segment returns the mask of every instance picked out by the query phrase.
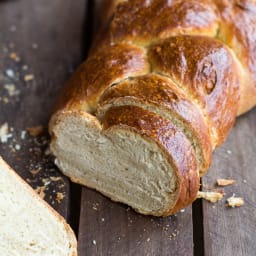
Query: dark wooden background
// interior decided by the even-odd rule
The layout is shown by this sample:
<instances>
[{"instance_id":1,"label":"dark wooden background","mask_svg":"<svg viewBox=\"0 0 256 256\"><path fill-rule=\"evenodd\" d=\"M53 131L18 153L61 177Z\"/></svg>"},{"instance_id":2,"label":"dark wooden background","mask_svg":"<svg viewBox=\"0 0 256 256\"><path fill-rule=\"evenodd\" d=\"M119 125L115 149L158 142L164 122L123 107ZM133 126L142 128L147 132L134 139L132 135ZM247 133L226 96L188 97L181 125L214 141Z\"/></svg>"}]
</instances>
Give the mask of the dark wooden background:
<instances>
[{"instance_id":1,"label":"dark wooden background","mask_svg":"<svg viewBox=\"0 0 256 256\"><path fill-rule=\"evenodd\" d=\"M73 71L85 57L100 19L98 8L100 1L70 0L8 0L0 2L0 126L7 122L12 129L12 136L7 143L0 143L0 153L9 164L25 179L35 188L45 186L46 200L68 220L78 236L79 255L197 255L246 255L251 256L256 255L256 152L256 109L239 118L226 143L215 152L212 166L208 173L202 180L202 190L215 189L216 178L232 178L236 180L236 184L225 188L226 197L214 205L205 201L197 200L194 205L175 215L167 218L156 218L139 215L126 206L112 202L96 192L71 183L59 173L51 158L45 154L49 140L47 130L37 138L26 133L25 138L20 135L26 128L41 125L46 128L55 99L64 83ZM225 205L225 199L233 194L245 198L245 206L235 209L228 209ZM20 93L11 97L5 86L11 84L15 85L15 91ZM64 195L64 199L60 201L56 200L56 196L59 191ZM31 74L35 77L32 81L26 81L24 77ZM13 60L14 52L21 60Z\"/></svg>"}]
</instances>

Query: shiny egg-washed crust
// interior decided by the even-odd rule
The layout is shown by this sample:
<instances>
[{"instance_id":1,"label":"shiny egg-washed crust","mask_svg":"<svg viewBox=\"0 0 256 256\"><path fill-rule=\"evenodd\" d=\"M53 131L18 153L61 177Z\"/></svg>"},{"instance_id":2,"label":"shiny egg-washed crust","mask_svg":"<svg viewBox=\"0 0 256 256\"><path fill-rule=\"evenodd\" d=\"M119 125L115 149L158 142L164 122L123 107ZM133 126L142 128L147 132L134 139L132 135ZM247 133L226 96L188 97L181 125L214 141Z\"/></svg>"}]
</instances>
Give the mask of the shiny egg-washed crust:
<instances>
[{"instance_id":1,"label":"shiny egg-washed crust","mask_svg":"<svg viewBox=\"0 0 256 256\"><path fill-rule=\"evenodd\" d=\"M73 75L70 80L66 85L56 105L56 109L81 109L90 112L94 112L96 109L96 103L104 90L113 84L119 82L127 77L138 76L149 72L149 65L147 61L144 49L127 44L117 44L101 49L95 54L90 56L87 61L78 68Z\"/></svg>"},{"instance_id":2,"label":"shiny egg-washed crust","mask_svg":"<svg viewBox=\"0 0 256 256\"><path fill-rule=\"evenodd\" d=\"M211 135L214 139L214 146L222 144L235 121L236 114L238 109L239 94L239 87L238 68L229 51L222 43L212 38L199 36L185 36L172 37L152 46L149 51L149 59L152 64L152 69L159 73L167 76L174 80L177 85L185 91L189 97L199 104L202 110L204 110L209 123L210 130L213 131Z\"/></svg>"},{"instance_id":3,"label":"shiny egg-washed crust","mask_svg":"<svg viewBox=\"0 0 256 256\"><path fill-rule=\"evenodd\" d=\"M147 103L159 108L158 112L153 113L159 117L159 112L169 110L170 115L184 121L184 129L191 129L197 140L201 140L200 146L203 153L203 164L199 172L204 173L204 168L210 164L212 150L223 143L234 123L237 116L256 106L256 1L250 0L131 0L108 1L106 3L106 12L101 23L108 24L94 46L87 61L81 65L68 82L59 98L56 108L50 123L50 131L55 138L54 130L55 122L60 115L64 119L66 113L83 111L94 116L100 108L104 108L104 104L114 103L116 98L139 102L144 110ZM128 110L119 106L119 110L115 112L114 118L122 118L121 108L125 115ZM157 74L159 81L165 80L168 85L148 79ZM186 192L187 199L181 199L188 204L195 198ZM186 107L194 111L192 115L186 114ZM157 140L152 134L148 133L144 135ZM194 154L193 148L184 155ZM158 123L157 119L153 117L152 122ZM129 125L133 125L131 121L126 120ZM99 120L105 120L104 114ZM183 186L189 186L185 182ZM189 188L180 188L186 190Z\"/></svg>"},{"instance_id":4,"label":"shiny egg-washed crust","mask_svg":"<svg viewBox=\"0 0 256 256\"><path fill-rule=\"evenodd\" d=\"M138 133L154 140L165 152L170 163L175 171L178 178L179 190L176 199L176 201L167 212L163 213L163 217L169 215L185 207L194 201L197 195L200 182L197 165L194 152L189 142L182 132L178 131L174 125L169 121L155 114L135 106L121 106L119 107L111 107L106 113L102 121L103 129L108 129L114 126L128 127L135 130Z\"/></svg>"},{"instance_id":5,"label":"shiny egg-washed crust","mask_svg":"<svg viewBox=\"0 0 256 256\"><path fill-rule=\"evenodd\" d=\"M145 75L137 77L121 82L117 85L106 90L100 100L98 111L104 111L107 105L111 106L115 104L115 102L120 105L121 103L129 105L129 103L134 101L142 104L146 106L152 104L163 111L171 112L174 115L181 119L181 121L186 128L192 131L193 135L196 139L202 150L202 162L200 172L202 174L206 171L210 164L212 153L212 147L209 134L209 130L199 110L184 94L170 79L154 74Z\"/></svg>"}]
</instances>

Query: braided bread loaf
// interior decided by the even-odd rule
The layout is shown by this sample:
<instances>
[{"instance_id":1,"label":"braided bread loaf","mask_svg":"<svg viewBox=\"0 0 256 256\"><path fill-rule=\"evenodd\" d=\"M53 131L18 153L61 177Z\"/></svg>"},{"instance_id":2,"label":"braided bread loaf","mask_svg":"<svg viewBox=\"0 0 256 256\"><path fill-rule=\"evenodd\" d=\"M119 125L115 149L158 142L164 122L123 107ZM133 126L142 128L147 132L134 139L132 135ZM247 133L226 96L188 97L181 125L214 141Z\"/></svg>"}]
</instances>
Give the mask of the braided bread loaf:
<instances>
[{"instance_id":1,"label":"braided bread loaf","mask_svg":"<svg viewBox=\"0 0 256 256\"><path fill-rule=\"evenodd\" d=\"M50 132L52 136L51 148L60 169L74 181L97 190L114 200L128 204L140 213L161 216L170 215L190 204L196 197L199 187L200 176L204 174L210 164L213 150L224 142L237 116L252 108L256 103L256 1L238 0L132 0L124 1L108 1L110 9L105 14L105 24L109 25L104 28L87 61L78 68L64 89L50 123Z\"/></svg>"}]
</instances>

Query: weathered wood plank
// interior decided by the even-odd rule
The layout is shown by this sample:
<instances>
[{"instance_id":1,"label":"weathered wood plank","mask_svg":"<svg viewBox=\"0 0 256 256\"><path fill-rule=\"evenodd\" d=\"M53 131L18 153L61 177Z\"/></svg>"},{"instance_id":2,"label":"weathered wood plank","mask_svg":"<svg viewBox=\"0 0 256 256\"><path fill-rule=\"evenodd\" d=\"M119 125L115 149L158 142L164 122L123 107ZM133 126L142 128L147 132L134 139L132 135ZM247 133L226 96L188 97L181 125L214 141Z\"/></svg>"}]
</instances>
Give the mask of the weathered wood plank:
<instances>
[{"instance_id":1,"label":"weathered wood plank","mask_svg":"<svg viewBox=\"0 0 256 256\"><path fill-rule=\"evenodd\" d=\"M168 255L193 255L193 234L192 225L191 208L187 208L185 212L179 213L175 216L164 218L153 218L149 216L143 216L135 212L126 206L112 202L108 199L96 192L92 190L84 188L82 192L82 205L80 218L79 239L79 255L109 255L113 256L118 255L149 255L159 255L163 256Z\"/></svg>"},{"instance_id":2,"label":"weathered wood plank","mask_svg":"<svg viewBox=\"0 0 256 256\"><path fill-rule=\"evenodd\" d=\"M256 108L253 111L239 118L226 143L220 148L216 150L212 166L208 173L203 179L203 187L213 188L217 178L232 178L236 180L236 184L228 187L223 188L226 194L225 199L232 196L234 192L236 196L243 197L245 201L245 205L240 208L234 209L228 209L225 205L225 200L221 201L215 205L203 201L204 229L205 256L210 256L223 255L228 256L239 255L248 256L255 255L256 249L256 176Z\"/></svg>"},{"instance_id":3,"label":"weathered wood plank","mask_svg":"<svg viewBox=\"0 0 256 256\"><path fill-rule=\"evenodd\" d=\"M24 132L28 126L42 125L46 128L53 104L60 89L72 71L81 60L83 31L85 11L85 0L71 0L50 0L24 0L22 1L0 1L0 119L0 126L6 123L14 129L10 132L12 136L7 143L0 143L0 153L17 172L35 188L39 186L46 194L45 199L58 211L67 218L69 190L69 181L59 173L54 165L44 153L49 141L47 132L35 138ZM63 201L60 194L56 193L61 192L64 196ZM33 75L34 79L30 76L25 75Z\"/></svg>"}]
</instances>

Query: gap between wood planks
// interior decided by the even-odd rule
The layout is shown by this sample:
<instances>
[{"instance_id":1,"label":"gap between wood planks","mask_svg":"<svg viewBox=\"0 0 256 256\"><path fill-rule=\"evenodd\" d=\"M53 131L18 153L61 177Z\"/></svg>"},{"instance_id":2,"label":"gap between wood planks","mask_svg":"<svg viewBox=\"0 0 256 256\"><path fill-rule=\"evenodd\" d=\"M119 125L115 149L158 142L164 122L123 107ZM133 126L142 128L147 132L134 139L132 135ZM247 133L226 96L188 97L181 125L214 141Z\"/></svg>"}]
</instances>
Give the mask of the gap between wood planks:
<instances>
[{"instance_id":1,"label":"gap between wood planks","mask_svg":"<svg viewBox=\"0 0 256 256\"><path fill-rule=\"evenodd\" d=\"M80 219L81 201L81 193L82 189L81 185L76 184L72 182L70 182L70 199L69 214L68 221L78 238L79 224ZM88 56L88 55L93 38L94 18L93 20L94 8L94 1L91 1L87 0L84 7L85 9L84 30L83 29L84 32L82 40L82 59L85 60Z\"/></svg>"},{"instance_id":2,"label":"gap between wood planks","mask_svg":"<svg viewBox=\"0 0 256 256\"><path fill-rule=\"evenodd\" d=\"M203 256L204 254L204 240L203 217L203 212L202 199L198 199L193 203L192 207L192 211L193 231L193 235L194 251L194 255L197 256Z\"/></svg>"}]
</instances>

